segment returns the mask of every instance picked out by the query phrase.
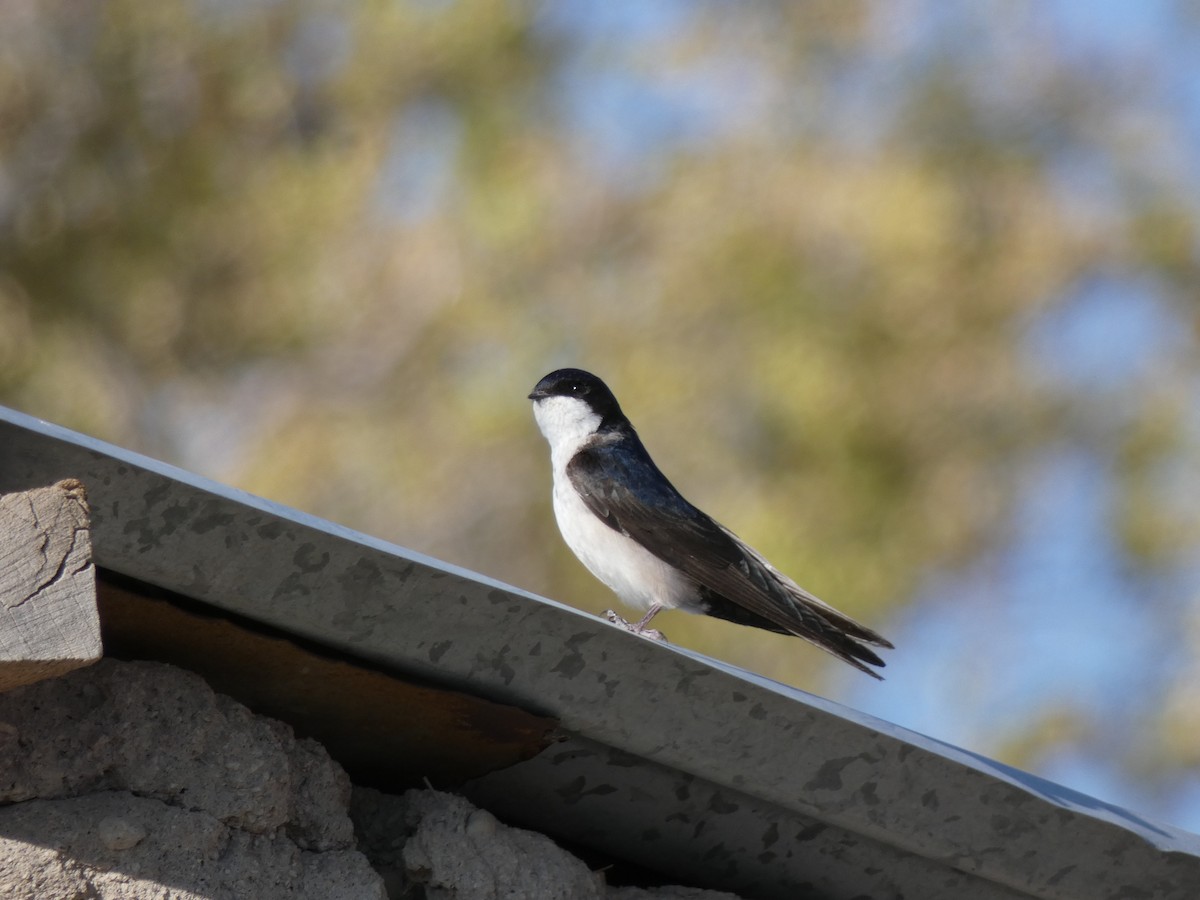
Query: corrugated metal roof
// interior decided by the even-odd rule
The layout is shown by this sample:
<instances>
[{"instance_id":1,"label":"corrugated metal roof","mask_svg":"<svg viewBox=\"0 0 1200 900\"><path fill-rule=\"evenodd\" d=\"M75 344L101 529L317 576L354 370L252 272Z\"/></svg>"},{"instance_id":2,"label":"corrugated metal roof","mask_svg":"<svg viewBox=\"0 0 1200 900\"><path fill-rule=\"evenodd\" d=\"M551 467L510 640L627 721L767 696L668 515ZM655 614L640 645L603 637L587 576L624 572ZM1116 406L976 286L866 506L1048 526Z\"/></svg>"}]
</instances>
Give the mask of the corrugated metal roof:
<instances>
[{"instance_id":1,"label":"corrugated metal roof","mask_svg":"<svg viewBox=\"0 0 1200 900\"><path fill-rule=\"evenodd\" d=\"M673 646L648 642L579 611L14 412L0 410L0 492L42 486L67 476L88 485L97 565L418 680L558 720L566 738L528 760L469 782L467 794L510 820L663 872L674 879L764 897L887 898L1190 898L1200 895L1200 838L813 696Z\"/></svg>"}]
</instances>

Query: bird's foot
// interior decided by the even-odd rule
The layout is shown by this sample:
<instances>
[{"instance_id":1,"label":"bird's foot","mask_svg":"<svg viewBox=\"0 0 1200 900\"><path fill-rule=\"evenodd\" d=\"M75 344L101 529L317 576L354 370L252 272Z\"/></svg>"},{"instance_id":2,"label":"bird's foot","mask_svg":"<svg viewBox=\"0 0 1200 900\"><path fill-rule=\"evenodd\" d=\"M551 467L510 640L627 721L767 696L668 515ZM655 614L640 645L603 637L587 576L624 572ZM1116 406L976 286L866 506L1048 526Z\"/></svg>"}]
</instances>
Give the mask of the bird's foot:
<instances>
[{"instance_id":1,"label":"bird's foot","mask_svg":"<svg viewBox=\"0 0 1200 900\"><path fill-rule=\"evenodd\" d=\"M632 623L625 619L612 609L605 611L603 615L610 622L632 633L649 639L666 643L668 642L664 634L659 630L645 627L648 619L644 619L640 622Z\"/></svg>"}]
</instances>

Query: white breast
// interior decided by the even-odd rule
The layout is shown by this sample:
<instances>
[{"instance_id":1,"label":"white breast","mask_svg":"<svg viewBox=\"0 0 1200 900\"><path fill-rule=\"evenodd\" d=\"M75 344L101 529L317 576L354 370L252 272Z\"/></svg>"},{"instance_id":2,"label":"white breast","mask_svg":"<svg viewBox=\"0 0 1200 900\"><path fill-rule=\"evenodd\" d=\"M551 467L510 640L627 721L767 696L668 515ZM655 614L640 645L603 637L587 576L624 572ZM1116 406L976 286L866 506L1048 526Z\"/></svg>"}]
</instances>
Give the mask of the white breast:
<instances>
[{"instance_id":1,"label":"white breast","mask_svg":"<svg viewBox=\"0 0 1200 900\"><path fill-rule=\"evenodd\" d=\"M554 469L554 513L566 544L595 577L606 584L622 601L638 610L647 610L653 603L670 608L691 606L696 594L696 586L681 575L678 571L617 530L609 527L586 506L572 485L564 467Z\"/></svg>"},{"instance_id":2,"label":"white breast","mask_svg":"<svg viewBox=\"0 0 1200 900\"><path fill-rule=\"evenodd\" d=\"M587 508L570 482L565 472L556 468L554 475L553 504L558 525L565 541L592 574L611 589L629 606L644 610L654 602L668 608L687 606L695 594L695 585L680 575L678 571L650 553L628 537L609 527Z\"/></svg>"},{"instance_id":3,"label":"white breast","mask_svg":"<svg viewBox=\"0 0 1200 900\"><path fill-rule=\"evenodd\" d=\"M623 602L635 608L646 609L654 602L668 608L695 606L696 586L634 541L608 526L586 507L571 483L565 467L583 445L594 436L600 425L600 419L585 402L571 397L556 396L542 399L533 404L535 419L550 445L553 476L553 509L564 540L589 571L618 595Z\"/></svg>"}]
</instances>

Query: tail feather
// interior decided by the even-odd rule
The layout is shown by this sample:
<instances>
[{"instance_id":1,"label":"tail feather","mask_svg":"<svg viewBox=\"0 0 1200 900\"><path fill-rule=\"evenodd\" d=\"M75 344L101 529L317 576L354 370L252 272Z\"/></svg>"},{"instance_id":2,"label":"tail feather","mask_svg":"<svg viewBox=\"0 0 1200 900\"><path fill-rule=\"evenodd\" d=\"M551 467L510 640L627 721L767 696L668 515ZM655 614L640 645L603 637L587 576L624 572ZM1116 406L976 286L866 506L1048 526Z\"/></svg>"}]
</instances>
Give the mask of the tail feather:
<instances>
[{"instance_id":1,"label":"tail feather","mask_svg":"<svg viewBox=\"0 0 1200 900\"><path fill-rule=\"evenodd\" d=\"M866 645L889 648L893 645L880 635L812 595L774 567L760 554L723 526L696 510L688 524L701 528L705 540L689 543L686 539L693 533L686 528L679 531L671 553L662 552L663 542L657 540L645 546L691 579L697 588L696 607L713 616L805 639L862 671L880 678L869 666L884 667L884 661Z\"/></svg>"},{"instance_id":2,"label":"tail feather","mask_svg":"<svg viewBox=\"0 0 1200 900\"><path fill-rule=\"evenodd\" d=\"M847 663L881 681L883 677L868 666L886 667L886 662L862 642L890 648L890 643L874 632L822 604L812 606L799 599L792 604L789 627L782 626L709 589L701 588L701 603L706 614L742 625L757 627L780 634L789 634L806 640ZM826 616L827 610L835 613L833 617ZM843 623L849 623L853 628L844 627Z\"/></svg>"}]
</instances>

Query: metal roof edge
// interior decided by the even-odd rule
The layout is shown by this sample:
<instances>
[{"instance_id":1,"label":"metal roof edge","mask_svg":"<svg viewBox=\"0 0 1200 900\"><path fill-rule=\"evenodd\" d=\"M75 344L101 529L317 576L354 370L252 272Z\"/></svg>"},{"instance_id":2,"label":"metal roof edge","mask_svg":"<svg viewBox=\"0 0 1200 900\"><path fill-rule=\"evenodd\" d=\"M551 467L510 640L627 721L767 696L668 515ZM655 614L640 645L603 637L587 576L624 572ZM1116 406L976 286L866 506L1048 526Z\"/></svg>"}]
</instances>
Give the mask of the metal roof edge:
<instances>
[{"instance_id":1,"label":"metal roof edge","mask_svg":"<svg viewBox=\"0 0 1200 900\"><path fill-rule=\"evenodd\" d=\"M588 739L866 837L1040 898L1095 898L1127 896L1186 897L1200 880L1200 837L1144 818L963 750L672 645L650 643L582 612L17 412L0 408L0 491L21 490L74 476L85 482L92 508L96 564L382 664L560 719L564 727Z\"/></svg>"}]
</instances>

